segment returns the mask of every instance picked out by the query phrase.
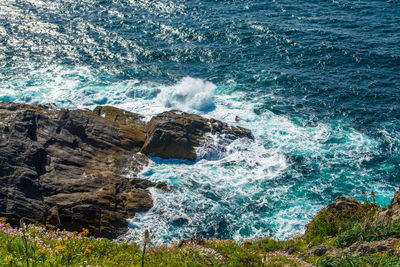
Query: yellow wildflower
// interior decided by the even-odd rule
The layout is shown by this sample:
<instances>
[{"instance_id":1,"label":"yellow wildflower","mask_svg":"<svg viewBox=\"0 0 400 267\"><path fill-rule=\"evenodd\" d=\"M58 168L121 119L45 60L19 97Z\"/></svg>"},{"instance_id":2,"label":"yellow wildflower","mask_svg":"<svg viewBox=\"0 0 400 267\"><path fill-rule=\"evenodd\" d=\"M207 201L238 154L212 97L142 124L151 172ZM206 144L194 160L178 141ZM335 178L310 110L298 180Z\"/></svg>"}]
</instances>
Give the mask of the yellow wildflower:
<instances>
[{"instance_id":1,"label":"yellow wildflower","mask_svg":"<svg viewBox=\"0 0 400 267\"><path fill-rule=\"evenodd\" d=\"M57 248L57 252L61 253L65 251L65 247L64 247L60 245L58 246L57 246L56 250Z\"/></svg>"},{"instance_id":2,"label":"yellow wildflower","mask_svg":"<svg viewBox=\"0 0 400 267\"><path fill-rule=\"evenodd\" d=\"M36 256L44 255L46 253L45 249L41 248L35 253L35 257Z\"/></svg>"}]
</instances>

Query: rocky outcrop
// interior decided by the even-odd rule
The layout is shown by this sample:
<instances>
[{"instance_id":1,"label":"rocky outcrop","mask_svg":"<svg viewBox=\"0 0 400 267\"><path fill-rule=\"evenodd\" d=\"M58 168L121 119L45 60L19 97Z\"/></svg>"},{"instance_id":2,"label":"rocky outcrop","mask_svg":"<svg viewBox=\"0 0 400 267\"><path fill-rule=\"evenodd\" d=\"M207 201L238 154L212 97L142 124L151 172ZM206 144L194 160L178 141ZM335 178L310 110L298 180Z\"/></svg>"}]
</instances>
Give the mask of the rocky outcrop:
<instances>
[{"instance_id":1,"label":"rocky outcrop","mask_svg":"<svg viewBox=\"0 0 400 267\"><path fill-rule=\"evenodd\" d=\"M331 250L331 248L327 246L321 245L319 246L318 246L312 249L308 254L310 256L321 256L325 254L330 250Z\"/></svg>"},{"instance_id":2,"label":"rocky outcrop","mask_svg":"<svg viewBox=\"0 0 400 267\"><path fill-rule=\"evenodd\" d=\"M329 210L331 213L336 214L341 217L343 217L348 218L353 216L356 211L360 209L361 205L359 202L350 199L343 196L341 196L336 198L334 202L328 205L325 209Z\"/></svg>"},{"instance_id":3,"label":"rocky outcrop","mask_svg":"<svg viewBox=\"0 0 400 267\"><path fill-rule=\"evenodd\" d=\"M152 199L146 188L155 185L150 183L135 188L136 183L141 184L140 179L129 180L122 175L127 162L133 162L138 172L148 161L143 155L137 154L145 140L145 125L136 114L112 108L98 108L94 112L74 110L54 109L43 106L30 106L4 102L0 102L0 217L5 215L12 224L18 224L19 219L35 222L70 230L80 230L85 226L93 235L113 237L126 231L126 219L134 216L135 212L149 210L152 206Z\"/></svg>"},{"instance_id":4,"label":"rocky outcrop","mask_svg":"<svg viewBox=\"0 0 400 267\"><path fill-rule=\"evenodd\" d=\"M333 225L326 234L327 235L337 234L339 230L335 225L341 220L356 221L365 217L365 211L362 205L358 202L342 196L336 198L334 202L330 203L330 204L319 211L306 226L306 235L311 232L318 233L324 228L324 225ZM311 247L314 245L310 242Z\"/></svg>"},{"instance_id":5,"label":"rocky outcrop","mask_svg":"<svg viewBox=\"0 0 400 267\"><path fill-rule=\"evenodd\" d=\"M394 252L394 248L395 246L399 241L399 239L391 238L390 239L379 241L371 242L359 241L353 244L349 247L343 251L343 253L348 254L352 254L353 256L357 256L366 254L370 254L378 252Z\"/></svg>"},{"instance_id":6,"label":"rocky outcrop","mask_svg":"<svg viewBox=\"0 0 400 267\"><path fill-rule=\"evenodd\" d=\"M148 155L166 158L182 158L192 160L196 158L195 149L206 133L223 135L233 140L240 137L252 138L250 131L239 127L230 127L223 122L205 119L197 115L175 112L166 112L155 117L147 124L140 115L109 106L97 107L94 111L58 109L51 106L31 106L0 101L0 217L6 217L11 224L18 225L20 219L30 222L39 222L50 227L56 227L73 231L88 228L91 234L96 236L115 237L125 232L127 228L127 219L133 217L136 212L149 210L153 205L151 196L147 188L154 187L164 190L171 190L165 183L155 183L135 177L147 163L148 159L140 150ZM132 178L128 180L127 173Z\"/></svg>"},{"instance_id":7,"label":"rocky outcrop","mask_svg":"<svg viewBox=\"0 0 400 267\"><path fill-rule=\"evenodd\" d=\"M168 111L160 114L152 118L148 125L148 137L142 149L144 153L150 156L165 158L177 158L186 159L190 161L195 161L197 157L196 153L196 149L204 138L206 134L212 134L222 137L226 140L232 141L239 138L246 138L253 139L252 133L248 130L240 127L229 126L225 123L217 120L204 118L197 115L174 111Z\"/></svg>"},{"instance_id":8,"label":"rocky outcrop","mask_svg":"<svg viewBox=\"0 0 400 267\"><path fill-rule=\"evenodd\" d=\"M100 116L113 123L118 125L119 131L121 138L121 146L128 150L132 149L135 150L142 147L145 141L147 136L146 131L146 123L142 120L144 117L140 115L123 110L114 107L108 106L97 106L93 111L94 115Z\"/></svg>"},{"instance_id":9,"label":"rocky outcrop","mask_svg":"<svg viewBox=\"0 0 400 267\"><path fill-rule=\"evenodd\" d=\"M381 208L378 210L376 212L372 217L366 220L365 225L369 227L369 226L373 226L383 224L390 222L400 222L400 188L396 193L392 200L390 204L387 208Z\"/></svg>"}]
</instances>

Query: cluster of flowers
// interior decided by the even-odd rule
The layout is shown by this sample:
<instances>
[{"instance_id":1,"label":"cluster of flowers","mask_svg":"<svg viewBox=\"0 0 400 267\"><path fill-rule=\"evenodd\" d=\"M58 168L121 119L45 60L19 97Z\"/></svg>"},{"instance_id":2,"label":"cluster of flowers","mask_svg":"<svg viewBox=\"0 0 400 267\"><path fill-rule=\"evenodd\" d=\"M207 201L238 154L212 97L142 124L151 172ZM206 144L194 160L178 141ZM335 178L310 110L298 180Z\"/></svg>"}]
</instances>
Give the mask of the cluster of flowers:
<instances>
[{"instance_id":1,"label":"cluster of flowers","mask_svg":"<svg viewBox=\"0 0 400 267\"><path fill-rule=\"evenodd\" d=\"M209 248L206 248L199 245L193 242L190 242L186 244L186 247L189 248L194 249L198 251L206 254L210 254L213 255L216 260L223 260L223 256L213 249Z\"/></svg>"},{"instance_id":2,"label":"cluster of flowers","mask_svg":"<svg viewBox=\"0 0 400 267\"><path fill-rule=\"evenodd\" d=\"M271 257L275 257L279 256L280 257L284 257L293 261L302 266L309 267L313 267L315 266L311 264L300 259L296 257L283 252L277 251L276 252L272 252L262 255L262 261L263 265L266 264L268 264L268 258Z\"/></svg>"},{"instance_id":3,"label":"cluster of flowers","mask_svg":"<svg viewBox=\"0 0 400 267\"><path fill-rule=\"evenodd\" d=\"M87 237L89 232L87 228L83 228L81 233L76 232L72 232L64 230L48 230L44 227L31 224L27 226L24 224L22 224L22 228L15 228L11 227L9 223L6 223L6 220L3 216L0 220L0 232L12 235L17 236L23 237L24 235L28 238L34 235L36 240L39 233L43 238L47 238L56 239L61 241L73 238L80 239L88 239L100 241L104 239L102 238ZM25 230L24 232L21 230Z\"/></svg>"},{"instance_id":4,"label":"cluster of flowers","mask_svg":"<svg viewBox=\"0 0 400 267\"><path fill-rule=\"evenodd\" d=\"M104 240L101 238L87 237L88 233L89 233L88 229L83 228L81 233L75 232L64 231L58 230L48 230L44 227L32 224L28 225L22 223L20 228L15 228L11 226L7 223L5 218L0 218L0 233L8 234L8 235L21 237L36 244L38 251L36 256L43 255L47 252L53 257L53 253L63 253L66 249L63 244L68 240L74 238L80 240L95 240L99 241ZM57 240L58 242L53 250L51 245L43 240ZM84 253L85 255L90 253L93 245L89 243L85 248Z\"/></svg>"}]
</instances>

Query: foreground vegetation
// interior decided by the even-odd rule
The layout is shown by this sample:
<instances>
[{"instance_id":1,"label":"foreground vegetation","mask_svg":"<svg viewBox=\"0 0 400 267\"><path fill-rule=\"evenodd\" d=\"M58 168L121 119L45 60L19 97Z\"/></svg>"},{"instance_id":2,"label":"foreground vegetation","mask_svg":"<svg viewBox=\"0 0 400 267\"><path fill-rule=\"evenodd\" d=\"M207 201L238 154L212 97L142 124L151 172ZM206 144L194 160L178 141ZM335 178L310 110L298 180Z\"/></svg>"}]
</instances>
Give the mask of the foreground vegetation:
<instances>
[{"instance_id":1,"label":"foreground vegetation","mask_svg":"<svg viewBox=\"0 0 400 267\"><path fill-rule=\"evenodd\" d=\"M134 243L117 242L106 239L90 237L88 231L84 229L80 232L72 232L55 230L48 230L39 225L25 225L22 221L19 228L13 228L7 223L5 218L0 218L0 266L143 266L177 266L327 266L400 266L400 257L398 253L400 246L400 222L391 222L383 225L365 226L364 222L379 208L376 204L367 202L363 204L351 200L351 209L340 212L331 209L325 208L310 222L304 235L285 241L281 241L265 238L238 243L232 240L200 239L189 240L163 247L150 247L143 253L142 247ZM364 241L364 252L351 251L352 246L359 244ZM367 246L383 240L387 242L374 250Z\"/></svg>"}]
</instances>

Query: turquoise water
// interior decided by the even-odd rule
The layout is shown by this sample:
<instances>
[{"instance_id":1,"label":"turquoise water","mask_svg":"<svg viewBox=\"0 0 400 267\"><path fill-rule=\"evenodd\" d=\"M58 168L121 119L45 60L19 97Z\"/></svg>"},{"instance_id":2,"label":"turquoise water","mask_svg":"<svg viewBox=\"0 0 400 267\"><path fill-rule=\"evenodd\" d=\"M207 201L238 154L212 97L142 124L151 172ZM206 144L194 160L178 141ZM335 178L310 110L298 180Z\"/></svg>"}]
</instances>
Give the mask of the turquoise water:
<instances>
[{"instance_id":1,"label":"turquoise water","mask_svg":"<svg viewBox=\"0 0 400 267\"><path fill-rule=\"evenodd\" d=\"M128 238L134 239L146 228L150 229L154 245L191 237L209 237L242 239L266 236L286 238L305 229L305 225L319 209L341 194L363 200L361 190L376 192L378 204L389 204L400 182L400 1L394 1L250 1L187 1L105 0L99 1L2 0L0 4L0 99L31 104L54 103L61 107L88 108L108 104L143 114L149 119L153 115L166 110L177 109L219 119L251 129L256 141L238 140L228 145L212 136L198 148L199 160L194 164L179 160L152 159L149 166L139 175L153 181L162 181L179 188L174 192L166 193L153 188L154 208L131 219Z\"/></svg>"}]
</instances>

